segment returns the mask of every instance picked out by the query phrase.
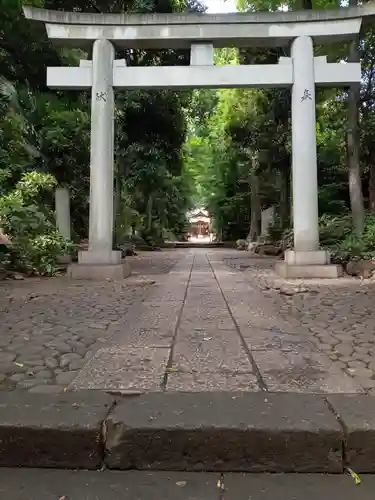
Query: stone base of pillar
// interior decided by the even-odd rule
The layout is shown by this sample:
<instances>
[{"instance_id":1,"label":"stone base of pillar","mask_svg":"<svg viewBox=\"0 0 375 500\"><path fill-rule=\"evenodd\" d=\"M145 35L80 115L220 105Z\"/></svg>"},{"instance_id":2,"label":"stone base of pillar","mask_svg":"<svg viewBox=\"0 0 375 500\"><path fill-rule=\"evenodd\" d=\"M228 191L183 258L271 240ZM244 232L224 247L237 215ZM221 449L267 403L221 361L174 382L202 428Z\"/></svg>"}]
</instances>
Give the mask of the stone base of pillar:
<instances>
[{"instance_id":1,"label":"stone base of pillar","mask_svg":"<svg viewBox=\"0 0 375 500\"><path fill-rule=\"evenodd\" d=\"M59 263L63 265L70 264L72 260L72 259L71 255L67 254L62 256L59 258Z\"/></svg>"},{"instance_id":2,"label":"stone base of pillar","mask_svg":"<svg viewBox=\"0 0 375 500\"><path fill-rule=\"evenodd\" d=\"M286 250L284 256L284 261L287 265L292 266L301 266L318 265L322 266L330 264L330 256L329 252L324 250L312 251L304 251L304 252L292 250Z\"/></svg>"},{"instance_id":3,"label":"stone base of pillar","mask_svg":"<svg viewBox=\"0 0 375 500\"><path fill-rule=\"evenodd\" d=\"M84 264L80 263L76 264L72 264L68 267L67 276L72 279L95 280L115 280L117 281L122 280L130 276L131 270L129 263L124 261L119 264Z\"/></svg>"},{"instance_id":4,"label":"stone base of pillar","mask_svg":"<svg viewBox=\"0 0 375 500\"><path fill-rule=\"evenodd\" d=\"M287 279L334 279L343 276L343 271L342 266L329 264L321 265L313 265L309 264L301 265L292 265L288 264L284 261L276 262L275 269L276 274L281 277Z\"/></svg>"},{"instance_id":5,"label":"stone base of pillar","mask_svg":"<svg viewBox=\"0 0 375 500\"><path fill-rule=\"evenodd\" d=\"M78 254L78 260L79 264L86 265L117 265L122 263L122 251L98 251L88 250L86 251L80 251Z\"/></svg>"},{"instance_id":6,"label":"stone base of pillar","mask_svg":"<svg viewBox=\"0 0 375 500\"><path fill-rule=\"evenodd\" d=\"M340 265L330 265L330 255L328 251L323 250L302 252L293 250L287 250L285 253L283 262L276 262L275 271L280 277L287 279L332 279L337 278L343 275L343 270Z\"/></svg>"},{"instance_id":7,"label":"stone base of pillar","mask_svg":"<svg viewBox=\"0 0 375 500\"><path fill-rule=\"evenodd\" d=\"M68 267L67 276L73 279L103 280L107 279L114 280L121 280L126 278L131 274L130 265L122 257L122 251L99 251L88 250L78 252L78 263L72 264Z\"/></svg>"}]
</instances>

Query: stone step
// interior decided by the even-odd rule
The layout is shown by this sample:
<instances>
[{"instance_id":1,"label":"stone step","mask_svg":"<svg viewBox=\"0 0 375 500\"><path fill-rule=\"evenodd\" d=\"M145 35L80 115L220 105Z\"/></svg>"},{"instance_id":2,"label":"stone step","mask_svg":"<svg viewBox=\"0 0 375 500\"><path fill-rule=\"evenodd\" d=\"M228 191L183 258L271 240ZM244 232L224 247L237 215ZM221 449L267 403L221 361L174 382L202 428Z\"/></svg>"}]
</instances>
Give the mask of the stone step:
<instances>
[{"instance_id":1,"label":"stone step","mask_svg":"<svg viewBox=\"0 0 375 500\"><path fill-rule=\"evenodd\" d=\"M34 467L98 469L104 466L113 469L204 471L222 472L231 471L256 472L322 472L339 473L350 467L357 472L375 472L375 397L360 395L329 395L325 397L311 394L285 393L252 393L232 392L210 393L154 393L116 398L100 391L81 391L59 394L33 394L14 391L0 393L0 467Z\"/></svg>"}]
</instances>

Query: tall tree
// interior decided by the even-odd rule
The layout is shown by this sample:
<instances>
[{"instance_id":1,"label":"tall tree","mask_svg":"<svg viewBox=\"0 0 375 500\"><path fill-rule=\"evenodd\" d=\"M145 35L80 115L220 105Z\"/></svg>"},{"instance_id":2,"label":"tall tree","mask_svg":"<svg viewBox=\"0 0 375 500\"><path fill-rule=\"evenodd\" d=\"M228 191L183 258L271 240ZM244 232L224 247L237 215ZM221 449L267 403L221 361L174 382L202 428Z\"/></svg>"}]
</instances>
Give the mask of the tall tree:
<instances>
[{"instance_id":1,"label":"tall tree","mask_svg":"<svg viewBox=\"0 0 375 500\"><path fill-rule=\"evenodd\" d=\"M350 85L348 96L348 123L347 144L349 183L350 200L354 226L355 230L358 235L362 234L364 227L364 203L363 199L361 175L360 156L359 110L360 104L360 83ZM359 62L359 37L355 36L350 45L348 62ZM358 0L349 0L349 7L356 7L358 4Z\"/></svg>"}]
</instances>

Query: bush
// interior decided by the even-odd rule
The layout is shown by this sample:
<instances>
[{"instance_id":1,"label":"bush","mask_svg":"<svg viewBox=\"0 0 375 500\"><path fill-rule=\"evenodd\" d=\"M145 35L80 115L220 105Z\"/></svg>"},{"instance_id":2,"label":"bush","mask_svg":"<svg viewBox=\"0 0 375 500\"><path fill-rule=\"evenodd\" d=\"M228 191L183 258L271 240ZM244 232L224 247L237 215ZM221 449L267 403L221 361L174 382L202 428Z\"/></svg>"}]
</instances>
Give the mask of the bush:
<instances>
[{"instance_id":1,"label":"bush","mask_svg":"<svg viewBox=\"0 0 375 500\"><path fill-rule=\"evenodd\" d=\"M365 244L368 251L375 251L375 216L371 215L370 215L366 217L365 224L365 230L363 235L363 239Z\"/></svg>"},{"instance_id":2,"label":"bush","mask_svg":"<svg viewBox=\"0 0 375 500\"><path fill-rule=\"evenodd\" d=\"M331 251L333 263L345 263L351 260L369 260L375 257L375 216L367 216L364 233L359 237L346 227L345 231L345 235L342 240L336 239L334 245L327 245ZM343 228L344 222L339 225Z\"/></svg>"},{"instance_id":3,"label":"bush","mask_svg":"<svg viewBox=\"0 0 375 500\"><path fill-rule=\"evenodd\" d=\"M284 230L282 234L281 246L283 250L292 249L293 249L294 245L294 233L293 228L289 228L285 230Z\"/></svg>"},{"instance_id":4,"label":"bush","mask_svg":"<svg viewBox=\"0 0 375 500\"><path fill-rule=\"evenodd\" d=\"M247 240L242 239L238 239L236 242L236 248L239 250L246 250L248 245L246 241Z\"/></svg>"},{"instance_id":5,"label":"bush","mask_svg":"<svg viewBox=\"0 0 375 500\"><path fill-rule=\"evenodd\" d=\"M43 234L39 234L28 238L21 238L15 237L10 252L10 260L9 262L14 269L24 272L28 274L33 274L45 276L53 276L58 271L60 258L72 249L71 243L64 239L58 231L54 230Z\"/></svg>"},{"instance_id":6,"label":"bush","mask_svg":"<svg viewBox=\"0 0 375 500\"><path fill-rule=\"evenodd\" d=\"M69 252L72 247L71 243L61 236L55 227L53 211L44 206L42 198L43 191L50 190L54 187L56 183L53 177L47 174L32 172L24 175L15 190L0 199L0 222L6 234L10 237L12 244L2 258L4 264L13 269L31 274L46 275L51 275L55 274L59 266L60 257Z\"/></svg>"},{"instance_id":7,"label":"bush","mask_svg":"<svg viewBox=\"0 0 375 500\"><path fill-rule=\"evenodd\" d=\"M337 245L345 240L350 234L352 230L352 219L351 215L339 216L334 217L327 215L323 215L319 221L319 230L320 242L321 246L325 247L329 247Z\"/></svg>"},{"instance_id":8,"label":"bush","mask_svg":"<svg viewBox=\"0 0 375 500\"><path fill-rule=\"evenodd\" d=\"M266 241L273 244L281 243L280 242L283 238L284 229L281 225L281 221L280 217L276 216L273 221L272 221L268 227Z\"/></svg>"},{"instance_id":9,"label":"bush","mask_svg":"<svg viewBox=\"0 0 375 500\"><path fill-rule=\"evenodd\" d=\"M319 221L320 246L331 251L331 257L333 262L342 264L352 260L371 259L375 257L375 216L367 216L364 233L360 237L353 233L352 223L352 219L351 215L347 214L343 216L335 216L323 215ZM282 245L283 249L292 249L294 244L293 229L291 228L284 231L282 238Z\"/></svg>"}]
</instances>

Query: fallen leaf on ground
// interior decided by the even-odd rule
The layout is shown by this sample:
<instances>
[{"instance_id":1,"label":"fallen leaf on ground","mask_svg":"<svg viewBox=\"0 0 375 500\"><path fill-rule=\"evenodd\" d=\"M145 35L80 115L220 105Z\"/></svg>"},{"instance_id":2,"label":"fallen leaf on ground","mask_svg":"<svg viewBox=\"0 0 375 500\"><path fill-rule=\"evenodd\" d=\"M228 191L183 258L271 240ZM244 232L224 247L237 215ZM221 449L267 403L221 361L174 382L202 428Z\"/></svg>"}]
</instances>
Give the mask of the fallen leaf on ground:
<instances>
[{"instance_id":1,"label":"fallen leaf on ground","mask_svg":"<svg viewBox=\"0 0 375 500\"><path fill-rule=\"evenodd\" d=\"M186 486L187 482L188 481L177 481L176 484L177 486L182 487Z\"/></svg>"},{"instance_id":2,"label":"fallen leaf on ground","mask_svg":"<svg viewBox=\"0 0 375 500\"><path fill-rule=\"evenodd\" d=\"M224 482L219 479L217 483L217 487L222 490L224 490Z\"/></svg>"},{"instance_id":3,"label":"fallen leaf on ground","mask_svg":"<svg viewBox=\"0 0 375 500\"><path fill-rule=\"evenodd\" d=\"M166 369L166 372L169 373L176 373L180 371L178 367L170 367Z\"/></svg>"},{"instance_id":4,"label":"fallen leaf on ground","mask_svg":"<svg viewBox=\"0 0 375 500\"><path fill-rule=\"evenodd\" d=\"M24 364L20 363L16 363L18 362L14 363L16 366L20 367L24 367Z\"/></svg>"},{"instance_id":5,"label":"fallen leaf on ground","mask_svg":"<svg viewBox=\"0 0 375 500\"><path fill-rule=\"evenodd\" d=\"M351 476L354 480L356 485L362 484L361 483L361 479L358 474L353 471L352 469L348 468L347 469L347 470Z\"/></svg>"}]
</instances>

